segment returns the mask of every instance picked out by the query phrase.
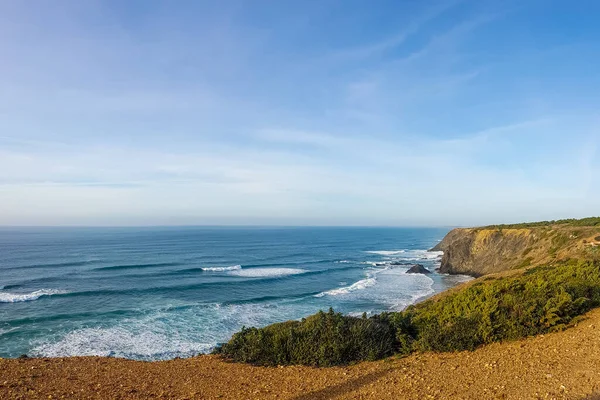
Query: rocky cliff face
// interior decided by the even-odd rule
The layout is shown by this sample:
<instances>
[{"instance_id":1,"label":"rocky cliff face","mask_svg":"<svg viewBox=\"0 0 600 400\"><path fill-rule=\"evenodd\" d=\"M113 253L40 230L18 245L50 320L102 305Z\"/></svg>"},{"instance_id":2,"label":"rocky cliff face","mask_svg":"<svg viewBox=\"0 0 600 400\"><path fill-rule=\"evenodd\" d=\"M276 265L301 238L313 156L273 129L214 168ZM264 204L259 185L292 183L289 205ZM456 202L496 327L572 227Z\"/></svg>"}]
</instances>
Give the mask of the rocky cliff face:
<instances>
[{"instance_id":1,"label":"rocky cliff face","mask_svg":"<svg viewBox=\"0 0 600 400\"><path fill-rule=\"evenodd\" d=\"M598 258L600 254L600 241L596 237L600 231L600 227L577 227L561 225L551 225L539 227L502 229L498 228L461 228L450 231L442 241L431 250L445 251L441 262L440 272L454 274L465 274L473 276L479 276L508 270L528 267L570 258L579 258L583 259Z\"/></svg>"}]
</instances>

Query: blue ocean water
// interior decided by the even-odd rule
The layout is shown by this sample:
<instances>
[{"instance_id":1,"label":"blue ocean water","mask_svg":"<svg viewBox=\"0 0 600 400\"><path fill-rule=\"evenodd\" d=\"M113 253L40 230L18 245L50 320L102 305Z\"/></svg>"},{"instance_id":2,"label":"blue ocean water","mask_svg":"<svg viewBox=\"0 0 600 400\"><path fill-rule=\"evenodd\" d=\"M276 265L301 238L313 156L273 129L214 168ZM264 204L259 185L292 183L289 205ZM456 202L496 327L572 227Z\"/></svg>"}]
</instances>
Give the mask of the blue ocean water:
<instances>
[{"instance_id":1,"label":"blue ocean water","mask_svg":"<svg viewBox=\"0 0 600 400\"><path fill-rule=\"evenodd\" d=\"M180 227L172 228L0 228L0 357L99 355L149 360L189 356L210 351L217 343L225 341L243 326L261 326L275 322L299 318L330 307L349 315L401 309L419 299L457 284L465 278L434 273L428 276L405 273L412 263L420 263L433 270L439 262L440 253L426 252L445 235L448 229L370 228L313 228Z\"/></svg>"}]
</instances>

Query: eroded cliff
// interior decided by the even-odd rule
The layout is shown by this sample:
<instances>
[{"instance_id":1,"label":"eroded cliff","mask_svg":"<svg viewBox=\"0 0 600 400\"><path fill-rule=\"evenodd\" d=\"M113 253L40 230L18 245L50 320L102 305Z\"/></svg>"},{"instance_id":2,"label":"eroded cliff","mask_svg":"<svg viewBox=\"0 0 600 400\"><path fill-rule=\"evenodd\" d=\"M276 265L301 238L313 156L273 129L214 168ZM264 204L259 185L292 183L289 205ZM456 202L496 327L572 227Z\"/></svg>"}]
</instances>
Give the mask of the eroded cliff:
<instances>
[{"instance_id":1,"label":"eroded cliff","mask_svg":"<svg viewBox=\"0 0 600 400\"><path fill-rule=\"evenodd\" d=\"M571 223L525 224L521 226L499 226L476 228L458 228L450 231L442 241L431 250L444 251L439 272L454 274L463 274L478 276L536 265L547 264L566 259L598 259L600 255L600 225L580 226L572 222Z\"/></svg>"}]
</instances>

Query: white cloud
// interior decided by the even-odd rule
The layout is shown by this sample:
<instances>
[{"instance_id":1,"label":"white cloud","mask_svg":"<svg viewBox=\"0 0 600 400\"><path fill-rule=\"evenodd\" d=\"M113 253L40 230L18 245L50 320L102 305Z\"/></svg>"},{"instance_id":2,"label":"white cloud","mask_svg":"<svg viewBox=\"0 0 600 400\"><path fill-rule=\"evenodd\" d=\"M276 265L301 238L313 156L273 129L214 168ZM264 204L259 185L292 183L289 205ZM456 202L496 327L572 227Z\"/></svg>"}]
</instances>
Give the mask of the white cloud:
<instances>
[{"instance_id":1,"label":"white cloud","mask_svg":"<svg viewBox=\"0 0 600 400\"><path fill-rule=\"evenodd\" d=\"M590 115L571 116L543 107L534 112L517 104L510 110L495 105L485 108L486 113L467 111L474 101L487 105L486 81L493 70L464 56L464 39L495 19L487 15L463 18L438 32L426 28L455 4L449 3L423 13L398 32L377 42L332 51L298 63L290 49L274 46L273 37L221 11L216 22L194 23L184 18L182 25L158 12L148 15L142 28L129 27L101 3L64 2L44 19L42 13L29 15L16 3L0 17L0 48L8 59L0 68L0 224L71 224L98 225L235 223L318 224L469 224L592 214L598 209L593 200L599 193L598 133L590 129ZM408 43L420 35L421 42Z\"/></svg>"}]
</instances>

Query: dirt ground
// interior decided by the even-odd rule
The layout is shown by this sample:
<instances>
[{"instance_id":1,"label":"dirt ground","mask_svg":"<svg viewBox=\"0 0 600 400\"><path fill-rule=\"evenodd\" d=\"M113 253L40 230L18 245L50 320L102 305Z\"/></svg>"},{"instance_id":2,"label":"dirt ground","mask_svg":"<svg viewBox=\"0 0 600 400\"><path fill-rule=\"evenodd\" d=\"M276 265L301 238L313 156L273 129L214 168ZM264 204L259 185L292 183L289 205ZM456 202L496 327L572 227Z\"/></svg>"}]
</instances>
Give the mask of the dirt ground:
<instances>
[{"instance_id":1,"label":"dirt ground","mask_svg":"<svg viewBox=\"0 0 600 400\"><path fill-rule=\"evenodd\" d=\"M586 320L568 330L515 342L490 345L471 352L436 354L418 354L402 359L390 359L337 368L281 367L275 368L257 367L226 362L214 356L204 356L160 362L140 362L113 358L85 357L54 359L0 359L0 399L227 399L290 399L301 400L326 399L582 399L600 391L600 308L588 314Z\"/></svg>"}]
</instances>

